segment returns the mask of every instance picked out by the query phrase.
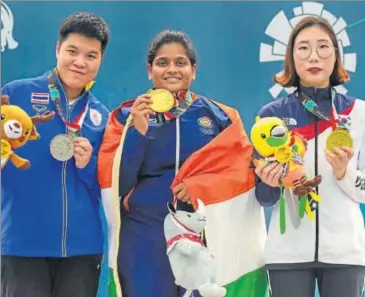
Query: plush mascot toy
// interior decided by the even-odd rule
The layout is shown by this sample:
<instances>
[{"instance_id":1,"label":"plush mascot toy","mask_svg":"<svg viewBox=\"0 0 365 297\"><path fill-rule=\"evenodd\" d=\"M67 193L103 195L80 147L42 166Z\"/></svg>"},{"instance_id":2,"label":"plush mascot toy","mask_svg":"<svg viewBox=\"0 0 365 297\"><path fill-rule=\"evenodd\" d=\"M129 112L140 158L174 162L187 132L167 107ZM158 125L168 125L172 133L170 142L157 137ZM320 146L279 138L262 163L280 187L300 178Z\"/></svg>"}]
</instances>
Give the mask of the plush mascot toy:
<instances>
[{"instance_id":1,"label":"plush mascot toy","mask_svg":"<svg viewBox=\"0 0 365 297\"><path fill-rule=\"evenodd\" d=\"M278 162L283 164L283 171L279 180L281 185L280 198L280 227L281 233L284 233L286 228L285 209L285 198L283 194L284 188L288 188L292 190L295 195L299 196L300 201L299 206L299 215L302 219L305 213L308 215L309 219L314 220L314 216L313 212L316 208L321 199L313 189L321 183L321 176L317 176L311 179L307 177L303 159L305 155L307 147L306 141L298 134L292 131L289 131L285 124L280 118L274 117L270 117L262 118L256 117L256 121L251 130L251 140L256 150L262 158L253 160L254 166L256 167L265 163Z\"/></svg>"},{"instance_id":2,"label":"plush mascot toy","mask_svg":"<svg viewBox=\"0 0 365 297\"><path fill-rule=\"evenodd\" d=\"M9 104L8 96L1 96L1 168L2 170L9 160L14 164L14 166L20 169L26 169L30 167L30 161L15 154L14 150L25 145L30 140L36 140L40 138L40 136L37 132L35 125L39 123L46 122L54 117L54 113L50 112L42 115L37 115L31 118L24 110L17 106Z\"/></svg>"},{"instance_id":3,"label":"plush mascot toy","mask_svg":"<svg viewBox=\"0 0 365 297\"><path fill-rule=\"evenodd\" d=\"M214 259L208 249L202 241L199 234L203 231L206 224L206 216L204 203L198 199L198 209L193 213L180 210L176 210L172 203L168 204L169 213L166 217L164 223L164 230L167 243L167 253L174 276L176 285L183 287L187 290L184 297L190 296L193 290L198 290L202 297L223 297L226 293L226 289L215 283L215 270Z\"/></svg>"}]
</instances>

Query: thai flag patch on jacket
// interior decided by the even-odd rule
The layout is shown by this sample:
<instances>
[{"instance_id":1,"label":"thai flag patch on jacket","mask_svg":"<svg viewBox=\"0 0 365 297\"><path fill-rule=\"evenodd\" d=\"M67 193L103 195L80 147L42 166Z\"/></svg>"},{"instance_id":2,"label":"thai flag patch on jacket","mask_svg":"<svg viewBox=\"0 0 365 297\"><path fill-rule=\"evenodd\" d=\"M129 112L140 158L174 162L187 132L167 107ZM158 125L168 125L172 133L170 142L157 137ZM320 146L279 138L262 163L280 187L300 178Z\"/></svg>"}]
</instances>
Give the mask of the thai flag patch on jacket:
<instances>
[{"instance_id":1,"label":"thai flag patch on jacket","mask_svg":"<svg viewBox=\"0 0 365 297\"><path fill-rule=\"evenodd\" d=\"M48 104L49 102L49 93L40 93L32 92L31 97L31 103L36 104Z\"/></svg>"}]
</instances>

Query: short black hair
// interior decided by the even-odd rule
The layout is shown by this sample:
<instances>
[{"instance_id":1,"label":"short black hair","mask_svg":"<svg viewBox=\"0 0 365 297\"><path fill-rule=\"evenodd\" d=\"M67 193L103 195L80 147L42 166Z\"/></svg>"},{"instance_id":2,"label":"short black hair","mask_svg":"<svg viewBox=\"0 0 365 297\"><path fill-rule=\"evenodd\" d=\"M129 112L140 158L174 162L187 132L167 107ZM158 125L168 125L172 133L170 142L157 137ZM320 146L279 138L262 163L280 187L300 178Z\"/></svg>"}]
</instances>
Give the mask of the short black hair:
<instances>
[{"instance_id":1,"label":"short black hair","mask_svg":"<svg viewBox=\"0 0 365 297\"><path fill-rule=\"evenodd\" d=\"M80 12L71 15L64 19L61 25L59 33L59 42L63 42L71 34L79 34L85 36L89 38L95 38L101 42L101 48L103 53L106 48L109 41L109 37L110 33L109 27L105 21L100 16L90 13L84 12Z\"/></svg>"},{"instance_id":2,"label":"short black hair","mask_svg":"<svg viewBox=\"0 0 365 297\"><path fill-rule=\"evenodd\" d=\"M187 35L187 34L181 31L165 30L161 32L154 38L149 47L147 60L148 64L152 65L156 55L161 46L172 43L179 43L185 48L186 52L191 64L194 65L196 64L196 53L193 44L191 40Z\"/></svg>"}]
</instances>

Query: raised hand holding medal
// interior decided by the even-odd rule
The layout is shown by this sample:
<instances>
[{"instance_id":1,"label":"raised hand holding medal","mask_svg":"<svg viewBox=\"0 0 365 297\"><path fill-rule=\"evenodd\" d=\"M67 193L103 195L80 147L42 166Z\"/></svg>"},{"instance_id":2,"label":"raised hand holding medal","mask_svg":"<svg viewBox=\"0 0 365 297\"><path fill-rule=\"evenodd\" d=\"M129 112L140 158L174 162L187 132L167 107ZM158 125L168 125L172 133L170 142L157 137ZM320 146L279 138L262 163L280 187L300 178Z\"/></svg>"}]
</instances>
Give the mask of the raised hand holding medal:
<instances>
[{"instance_id":1,"label":"raised hand holding medal","mask_svg":"<svg viewBox=\"0 0 365 297\"><path fill-rule=\"evenodd\" d=\"M146 135L148 128L148 123L150 115L156 114L149 107L152 103L152 101L149 94L145 94L138 96L134 102L131 108L131 115L133 120L133 124L137 131L139 131L142 135Z\"/></svg>"},{"instance_id":2,"label":"raised hand holding medal","mask_svg":"<svg viewBox=\"0 0 365 297\"><path fill-rule=\"evenodd\" d=\"M135 100L131 109L131 114L133 118L133 123L135 127L141 134L146 135L148 128L148 122L150 116L167 112L173 107L175 103L175 99L171 92L163 89L153 89L155 90L150 90L145 94L138 96L136 100Z\"/></svg>"},{"instance_id":3,"label":"raised hand holding medal","mask_svg":"<svg viewBox=\"0 0 365 297\"><path fill-rule=\"evenodd\" d=\"M339 117L335 108L334 104L332 99L332 106L331 121L333 130L327 139L326 144L325 157L326 159L332 167L334 176L337 180L341 180L345 176L347 169L349 163L354 154L353 147L353 139L350 133L350 125L346 122L339 121Z\"/></svg>"},{"instance_id":4,"label":"raised hand holding medal","mask_svg":"<svg viewBox=\"0 0 365 297\"><path fill-rule=\"evenodd\" d=\"M175 99L171 92L168 91L164 89L154 89L156 90L151 90L147 93L149 94L152 101L152 103L150 106L151 110L158 113L163 113L169 111L174 106L175 100Z\"/></svg>"},{"instance_id":5,"label":"raised hand holding medal","mask_svg":"<svg viewBox=\"0 0 365 297\"><path fill-rule=\"evenodd\" d=\"M57 135L51 140L50 147L50 153L56 160L64 162L69 160L73 157L75 157L76 167L82 168L86 166L90 159L92 150L90 143L86 138L79 137L82 125L88 109L88 105L86 104L81 112L73 122L69 122L69 114L67 120L63 111L60 97L60 93L56 85L56 72L54 70L48 78L48 85L51 99L55 106L57 113L63 121L69 132L69 134L61 134Z\"/></svg>"},{"instance_id":6,"label":"raised hand holding medal","mask_svg":"<svg viewBox=\"0 0 365 297\"><path fill-rule=\"evenodd\" d=\"M81 169L82 168L86 167L90 160L92 155L92 147L88 139L87 139L83 137L76 137L74 140L75 149L74 152L75 163L76 167Z\"/></svg>"},{"instance_id":7,"label":"raised hand holding medal","mask_svg":"<svg viewBox=\"0 0 365 297\"><path fill-rule=\"evenodd\" d=\"M341 180L345 175L347 170L347 167L351 159L354 155L354 153L353 149L349 147L344 147L340 148L334 147L336 148L333 148L334 153L328 150L325 151L325 155L326 159L332 167L334 176L335 176L337 180Z\"/></svg>"},{"instance_id":8,"label":"raised hand holding medal","mask_svg":"<svg viewBox=\"0 0 365 297\"><path fill-rule=\"evenodd\" d=\"M353 146L353 140L349 132L349 131L343 129L337 128L328 136L326 143L326 149L333 152L337 152L333 149L336 148L347 147L352 148Z\"/></svg>"},{"instance_id":9,"label":"raised hand holding medal","mask_svg":"<svg viewBox=\"0 0 365 297\"><path fill-rule=\"evenodd\" d=\"M58 134L51 140L50 147L50 152L53 157L57 160L62 162L67 161L73 157L75 148L72 137L70 135L64 134Z\"/></svg>"},{"instance_id":10,"label":"raised hand holding medal","mask_svg":"<svg viewBox=\"0 0 365 297\"><path fill-rule=\"evenodd\" d=\"M190 107L193 102L195 95L188 90L175 93L171 93L170 91L163 89L155 89L147 92L151 97L152 103L150 106L151 109L156 112L156 122L165 122L170 121L180 116Z\"/></svg>"}]
</instances>

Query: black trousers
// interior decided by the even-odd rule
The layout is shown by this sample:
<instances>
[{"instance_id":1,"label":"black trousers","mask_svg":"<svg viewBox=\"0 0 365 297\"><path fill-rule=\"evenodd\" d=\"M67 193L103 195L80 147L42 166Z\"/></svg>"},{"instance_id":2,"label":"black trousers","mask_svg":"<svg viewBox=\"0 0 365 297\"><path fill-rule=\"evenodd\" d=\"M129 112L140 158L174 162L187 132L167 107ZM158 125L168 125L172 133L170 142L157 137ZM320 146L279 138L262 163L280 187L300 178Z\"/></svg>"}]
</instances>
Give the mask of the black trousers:
<instances>
[{"instance_id":1,"label":"black trousers","mask_svg":"<svg viewBox=\"0 0 365 297\"><path fill-rule=\"evenodd\" d=\"M342 267L310 269L286 270L270 270L269 273L271 292L271 297L314 297L315 295L316 280L317 280L319 293L321 297L363 297L365 285L365 267L353 266Z\"/></svg>"},{"instance_id":2,"label":"black trousers","mask_svg":"<svg viewBox=\"0 0 365 297\"><path fill-rule=\"evenodd\" d=\"M98 288L102 255L88 255L65 258L32 258L9 256L2 256L1 261L1 297L96 297Z\"/></svg>"}]
</instances>

